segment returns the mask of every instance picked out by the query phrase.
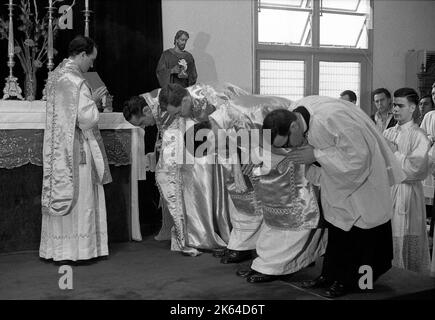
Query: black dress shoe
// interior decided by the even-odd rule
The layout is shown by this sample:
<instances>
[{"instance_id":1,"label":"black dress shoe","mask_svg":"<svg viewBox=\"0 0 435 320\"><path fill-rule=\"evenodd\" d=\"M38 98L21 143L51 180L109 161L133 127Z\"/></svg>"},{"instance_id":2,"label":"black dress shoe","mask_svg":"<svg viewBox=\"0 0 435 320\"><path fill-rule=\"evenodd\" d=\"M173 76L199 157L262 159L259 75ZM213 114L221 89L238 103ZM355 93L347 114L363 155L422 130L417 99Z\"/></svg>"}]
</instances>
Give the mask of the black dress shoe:
<instances>
[{"instance_id":1,"label":"black dress shoe","mask_svg":"<svg viewBox=\"0 0 435 320\"><path fill-rule=\"evenodd\" d=\"M55 261L53 259L53 263L57 266L74 266L76 263L77 262L69 260L65 260Z\"/></svg>"},{"instance_id":2,"label":"black dress shoe","mask_svg":"<svg viewBox=\"0 0 435 320\"><path fill-rule=\"evenodd\" d=\"M300 286L303 288L309 289L326 288L330 286L331 284L332 283L323 276L322 275L317 278L313 280L303 281Z\"/></svg>"},{"instance_id":3,"label":"black dress shoe","mask_svg":"<svg viewBox=\"0 0 435 320\"><path fill-rule=\"evenodd\" d=\"M329 298L337 298L346 295L348 292L347 288L343 284L338 281L334 281L334 283L327 289L322 293L322 296Z\"/></svg>"},{"instance_id":4,"label":"black dress shoe","mask_svg":"<svg viewBox=\"0 0 435 320\"><path fill-rule=\"evenodd\" d=\"M239 263L248 260L252 258L252 253L249 249L249 251L242 251L228 250L228 253L222 258L220 262L224 264Z\"/></svg>"},{"instance_id":5,"label":"black dress shoe","mask_svg":"<svg viewBox=\"0 0 435 320\"><path fill-rule=\"evenodd\" d=\"M224 257L226 255L226 251L228 250L224 249L216 249L214 250L213 251L213 257L220 258Z\"/></svg>"},{"instance_id":6,"label":"black dress shoe","mask_svg":"<svg viewBox=\"0 0 435 320\"><path fill-rule=\"evenodd\" d=\"M271 282L279 279L280 277L281 276L273 275L268 275L256 272L248 277L247 278L247 282L252 283L260 283Z\"/></svg>"},{"instance_id":7,"label":"black dress shoe","mask_svg":"<svg viewBox=\"0 0 435 320\"><path fill-rule=\"evenodd\" d=\"M257 272L253 270L249 268L250 269L241 269L236 272L236 275L243 278L246 278L256 273Z\"/></svg>"}]
</instances>

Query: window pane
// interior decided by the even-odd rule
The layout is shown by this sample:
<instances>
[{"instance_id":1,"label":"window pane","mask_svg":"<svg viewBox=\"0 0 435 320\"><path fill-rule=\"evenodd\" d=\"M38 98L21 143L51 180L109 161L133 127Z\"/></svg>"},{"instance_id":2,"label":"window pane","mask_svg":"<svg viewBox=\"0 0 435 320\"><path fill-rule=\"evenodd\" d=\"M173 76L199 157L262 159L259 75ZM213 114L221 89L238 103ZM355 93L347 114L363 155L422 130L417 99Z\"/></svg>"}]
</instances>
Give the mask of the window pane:
<instances>
[{"instance_id":1,"label":"window pane","mask_svg":"<svg viewBox=\"0 0 435 320\"><path fill-rule=\"evenodd\" d=\"M338 46L343 47L364 48L368 48L366 22L367 16L362 16L346 15L325 13L321 16L320 23L320 46Z\"/></svg>"},{"instance_id":2,"label":"window pane","mask_svg":"<svg viewBox=\"0 0 435 320\"><path fill-rule=\"evenodd\" d=\"M293 61L273 60L260 60L260 94L280 96L293 100L301 99L304 95L305 73L305 62L292 60Z\"/></svg>"},{"instance_id":3,"label":"window pane","mask_svg":"<svg viewBox=\"0 0 435 320\"><path fill-rule=\"evenodd\" d=\"M311 12L284 10L263 9L258 14L259 18L258 22L259 28L259 43L267 43L282 44L304 46L311 45Z\"/></svg>"},{"instance_id":4,"label":"window pane","mask_svg":"<svg viewBox=\"0 0 435 320\"><path fill-rule=\"evenodd\" d=\"M351 90L355 92L359 102L360 100L360 83L361 67L359 62L327 62L321 61L319 67L319 95L339 98L341 93L346 90Z\"/></svg>"},{"instance_id":5,"label":"window pane","mask_svg":"<svg viewBox=\"0 0 435 320\"><path fill-rule=\"evenodd\" d=\"M369 13L369 4L370 6L369 0L324 0L320 3L322 3L322 8L325 9L341 10L362 13Z\"/></svg>"},{"instance_id":6,"label":"window pane","mask_svg":"<svg viewBox=\"0 0 435 320\"><path fill-rule=\"evenodd\" d=\"M260 3L260 7L265 6L276 6L285 7L283 6L291 7L295 7L304 8L311 7L311 0L262 0L258 3Z\"/></svg>"}]
</instances>

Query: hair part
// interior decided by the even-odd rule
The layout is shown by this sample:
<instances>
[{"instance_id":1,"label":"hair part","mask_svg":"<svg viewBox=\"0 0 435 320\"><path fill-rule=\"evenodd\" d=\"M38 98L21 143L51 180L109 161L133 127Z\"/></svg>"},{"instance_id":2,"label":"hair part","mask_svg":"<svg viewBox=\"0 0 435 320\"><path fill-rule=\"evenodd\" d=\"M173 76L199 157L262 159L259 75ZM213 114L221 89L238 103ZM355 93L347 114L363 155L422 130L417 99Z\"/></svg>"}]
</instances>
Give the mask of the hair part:
<instances>
[{"instance_id":1,"label":"hair part","mask_svg":"<svg viewBox=\"0 0 435 320\"><path fill-rule=\"evenodd\" d=\"M410 88L403 88L396 90L394 93L394 97L397 98L407 98L407 101L418 106L420 100L419 95L414 89Z\"/></svg>"},{"instance_id":2,"label":"hair part","mask_svg":"<svg viewBox=\"0 0 435 320\"><path fill-rule=\"evenodd\" d=\"M133 96L128 101L124 102L123 113L124 117L128 122L133 116L137 116L139 117L143 115L143 108L148 106L144 98L139 96Z\"/></svg>"},{"instance_id":3,"label":"hair part","mask_svg":"<svg viewBox=\"0 0 435 320\"><path fill-rule=\"evenodd\" d=\"M285 136L289 134L291 122L297 121L297 116L292 112L285 109L278 109L272 111L268 114L266 116L263 122L263 129L267 129L271 130L271 135L272 143L278 135Z\"/></svg>"},{"instance_id":4,"label":"hair part","mask_svg":"<svg viewBox=\"0 0 435 320\"><path fill-rule=\"evenodd\" d=\"M68 50L69 57L74 57L78 55L83 52L88 56L92 54L94 50L94 48L98 48L97 47L95 43L91 38L80 35L78 35L69 43Z\"/></svg>"},{"instance_id":5,"label":"hair part","mask_svg":"<svg viewBox=\"0 0 435 320\"><path fill-rule=\"evenodd\" d=\"M420 111L418 107L420 99L418 94L414 89L405 87L397 90L394 93L394 98L406 98L408 102L415 105L416 106L415 110L413 114L413 119L416 120L420 118Z\"/></svg>"}]
</instances>

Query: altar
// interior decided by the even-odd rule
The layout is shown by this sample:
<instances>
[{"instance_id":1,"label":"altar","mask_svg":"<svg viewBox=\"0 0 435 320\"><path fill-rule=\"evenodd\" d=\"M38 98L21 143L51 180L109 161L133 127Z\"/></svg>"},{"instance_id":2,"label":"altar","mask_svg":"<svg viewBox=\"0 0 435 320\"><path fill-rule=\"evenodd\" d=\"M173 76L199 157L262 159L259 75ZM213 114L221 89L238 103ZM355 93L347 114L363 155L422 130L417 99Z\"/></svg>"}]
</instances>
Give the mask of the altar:
<instances>
[{"instance_id":1,"label":"altar","mask_svg":"<svg viewBox=\"0 0 435 320\"><path fill-rule=\"evenodd\" d=\"M44 130L45 126L45 101L32 101L0 100L0 252L6 252L28 250L34 250L39 247L41 220L42 155ZM133 241L141 241L142 237L140 229L139 214L138 181L146 179L146 164L144 140L144 130L131 125L126 121L121 113L101 113L99 123L107 154L113 179L112 183L105 186L105 192L107 211L109 242Z\"/></svg>"}]
</instances>

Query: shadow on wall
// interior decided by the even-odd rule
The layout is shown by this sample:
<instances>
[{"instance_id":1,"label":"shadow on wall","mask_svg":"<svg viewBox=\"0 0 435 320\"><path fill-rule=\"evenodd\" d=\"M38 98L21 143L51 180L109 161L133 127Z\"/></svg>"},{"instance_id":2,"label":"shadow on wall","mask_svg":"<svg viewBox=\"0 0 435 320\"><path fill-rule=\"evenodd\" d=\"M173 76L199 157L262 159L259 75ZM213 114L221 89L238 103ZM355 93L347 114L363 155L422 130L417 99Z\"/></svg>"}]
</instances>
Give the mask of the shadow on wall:
<instances>
[{"instance_id":1,"label":"shadow on wall","mask_svg":"<svg viewBox=\"0 0 435 320\"><path fill-rule=\"evenodd\" d=\"M215 62L212 56L205 51L209 43L211 38L209 34L203 32L199 32L194 40L192 54L195 60L198 76L198 82L205 83L218 83L219 81L216 69Z\"/></svg>"}]
</instances>

